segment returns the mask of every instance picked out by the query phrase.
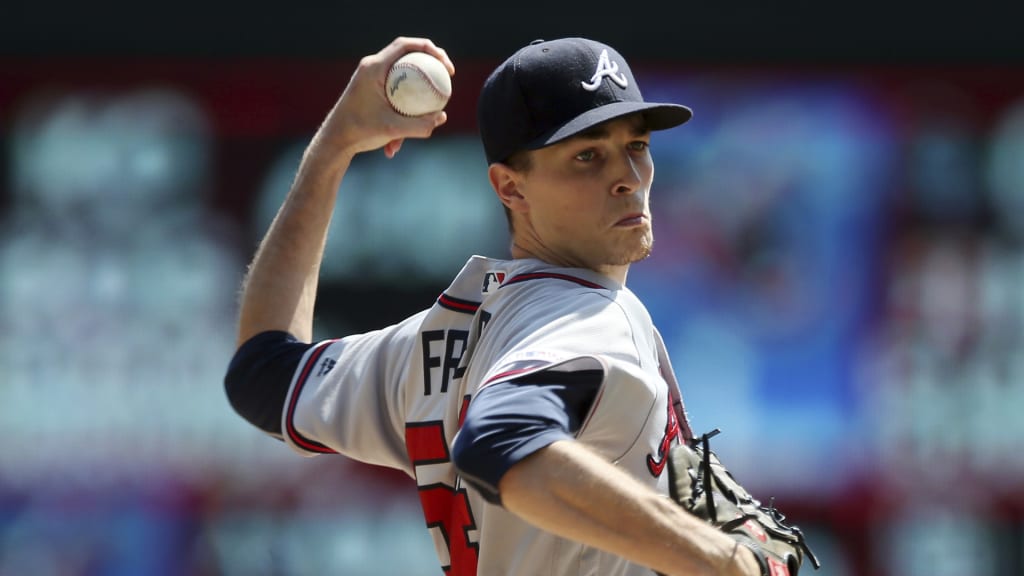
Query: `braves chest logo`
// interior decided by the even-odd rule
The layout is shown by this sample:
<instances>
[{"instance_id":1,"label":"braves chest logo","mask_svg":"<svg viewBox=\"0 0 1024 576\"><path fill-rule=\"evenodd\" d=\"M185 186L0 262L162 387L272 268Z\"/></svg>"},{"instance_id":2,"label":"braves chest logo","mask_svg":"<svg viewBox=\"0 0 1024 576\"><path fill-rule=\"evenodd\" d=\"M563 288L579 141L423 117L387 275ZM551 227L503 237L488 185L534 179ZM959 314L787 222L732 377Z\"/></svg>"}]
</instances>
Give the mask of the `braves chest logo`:
<instances>
[{"instance_id":1,"label":"braves chest logo","mask_svg":"<svg viewBox=\"0 0 1024 576\"><path fill-rule=\"evenodd\" d=\"M652 454L648 454L647 459L647 466L650 473L655 477L660 477L667 463L672 441L680 436L680 426L674 410L672 404L668 402L667 419L664 434L658 446L657 455Z\"/></svg>"},{"instance_id":2,"label":"braves chest logo","mask_svg":"<svg viewBox=\"0 0 1024 576\"><path fill-rule=\"evenodd\" d=\"M595 72L588 82L581 82L582 87L589 91L596 91L600 86L603 79L607 78L616 84L621 88L625 89L628 85L628 81L625 75L619 72L619 63L611 60L606 49L601 52Z\"/></svg>"}]
</instances>

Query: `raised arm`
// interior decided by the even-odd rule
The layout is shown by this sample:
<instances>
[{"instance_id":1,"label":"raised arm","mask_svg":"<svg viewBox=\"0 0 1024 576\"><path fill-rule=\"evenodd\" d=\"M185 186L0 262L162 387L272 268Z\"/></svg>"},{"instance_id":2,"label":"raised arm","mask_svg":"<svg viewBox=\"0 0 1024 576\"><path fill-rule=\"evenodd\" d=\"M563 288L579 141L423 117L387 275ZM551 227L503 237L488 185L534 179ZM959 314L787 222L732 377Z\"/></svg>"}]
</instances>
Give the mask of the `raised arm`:
<instances>
[{"instance_id":1,"label":"raised arm","mask_svg":"<svg viewBox=\"0 0 1024 576\"><path fill-rule=\"evenodd\" d=\"M646 487L618 468L594 454L577 441L565 440L552 443L512 466L500 481L499 488L505 508L533 524L558 535L609 551L670 576L752 576L760 574L760 569L751 552L721 532L689 514L671 500Z\"/></svg>"},{"instance_id":2,"label":"raised arm","mask_svg":"<svg viewBox=\"0 0 1024 576\"><path fill-rule=\"evenodd\" d=\"M447 119L444 111L413 118L402 116L392 109L385 97L385 79L391 64L405 53L413 51L427 51L442 60L454 75L454 66L444 51L425 38L398 38L379 52L362 59L344 91L324 120L305 151L291 189L260 244L243 283L237 341L239 345L258 333L270 330L288 331L302 341L312 340L312 321L320 267L338 188L354 154L382 148L389 159L397 153L404 138L426 138Z\"/></svg>"}]
</instances>

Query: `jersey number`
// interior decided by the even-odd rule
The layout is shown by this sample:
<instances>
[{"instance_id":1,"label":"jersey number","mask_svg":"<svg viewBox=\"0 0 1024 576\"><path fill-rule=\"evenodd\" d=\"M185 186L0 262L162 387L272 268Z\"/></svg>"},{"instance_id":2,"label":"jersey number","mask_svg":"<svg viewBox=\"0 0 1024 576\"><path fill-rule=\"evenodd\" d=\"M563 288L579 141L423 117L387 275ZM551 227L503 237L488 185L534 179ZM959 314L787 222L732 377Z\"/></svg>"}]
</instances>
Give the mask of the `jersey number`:
<instances>
[{"instance_id":1,"label":"jersey number","mask_svg":"<svg viewBox=\"0 0 1024 576\"><path fill-rule=\"evenodd\" d=\"M470 541L468 532L476 528L465 490L441 483L419 486L419 495L428 529L438 527L446 540L451 564L443 568L447 576L476 576L478 559L478 544ZM449 463L450 457L441 421L420 423L408 423L406 429L406 444L410 460L414 467L427 465Z\"/></svg>"}]
</instances>

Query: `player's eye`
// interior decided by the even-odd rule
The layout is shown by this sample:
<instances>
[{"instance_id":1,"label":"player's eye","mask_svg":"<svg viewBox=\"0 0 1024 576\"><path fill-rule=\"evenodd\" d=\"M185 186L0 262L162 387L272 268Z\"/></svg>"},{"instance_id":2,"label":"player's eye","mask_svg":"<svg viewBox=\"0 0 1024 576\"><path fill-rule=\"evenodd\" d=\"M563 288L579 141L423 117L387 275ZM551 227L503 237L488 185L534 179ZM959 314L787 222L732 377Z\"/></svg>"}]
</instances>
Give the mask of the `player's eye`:
<instances>
[{"instance_id":1,"label":"player's eye","mask_svg":"<svg viewBox=\"0 0 1024 576\"><path fill-rule=\"evenodd\" d=\"M579 160L583 162L589 162L593 161L596 157L596 151L592 149L587 149L576 154L575 159Z\"/></svg>"},{"instance_id":2,"label":"player's eye","mask_svg":"<svg viewBox=\"0 0 1024 576\"><path fill-rule=\"evenodd\" d=\"M634 151L643 151L649 148L649 142L642 140L637 140L629 143L629 148Z\"/></svg>"}]
</instances>

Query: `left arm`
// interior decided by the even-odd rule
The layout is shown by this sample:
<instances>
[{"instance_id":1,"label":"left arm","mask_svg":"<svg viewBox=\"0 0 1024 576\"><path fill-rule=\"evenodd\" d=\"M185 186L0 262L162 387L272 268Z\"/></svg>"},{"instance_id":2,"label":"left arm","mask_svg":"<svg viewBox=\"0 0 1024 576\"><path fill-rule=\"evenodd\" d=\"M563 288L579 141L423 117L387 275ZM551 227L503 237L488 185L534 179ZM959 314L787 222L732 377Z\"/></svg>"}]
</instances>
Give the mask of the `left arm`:
<instances>
[{"instance_id":1,"label":"left arm","mask_svg":"<svg viewBox=\"0 0 1024 576\"><path fill-rule=\"evenodd\" d=\"M668 498L659 494L575 441L556 441L512 466L499 482L499 491L505 508L534 525L558 535L611 552L667 575L708 576L752 576L760 574L760 568L749 549L736 543L733 539L688 513Z\"/></svg>"},{"instance_id":2,"label":"left arm","mask_svg":"<svg viewBox=\"0 0 1024 576\"><path fill-rule=\"evenodd\" d=\"M483 497L544 530L621 556L669 575L733 576L760 575L760 569L749 550L620 469L572 438L589 411L603 378L599 370L567 373L544 372L490 385L481 390L471 403L452 449L452 458L464 480L476 487Z\"/></svg>"}]
</instances>

